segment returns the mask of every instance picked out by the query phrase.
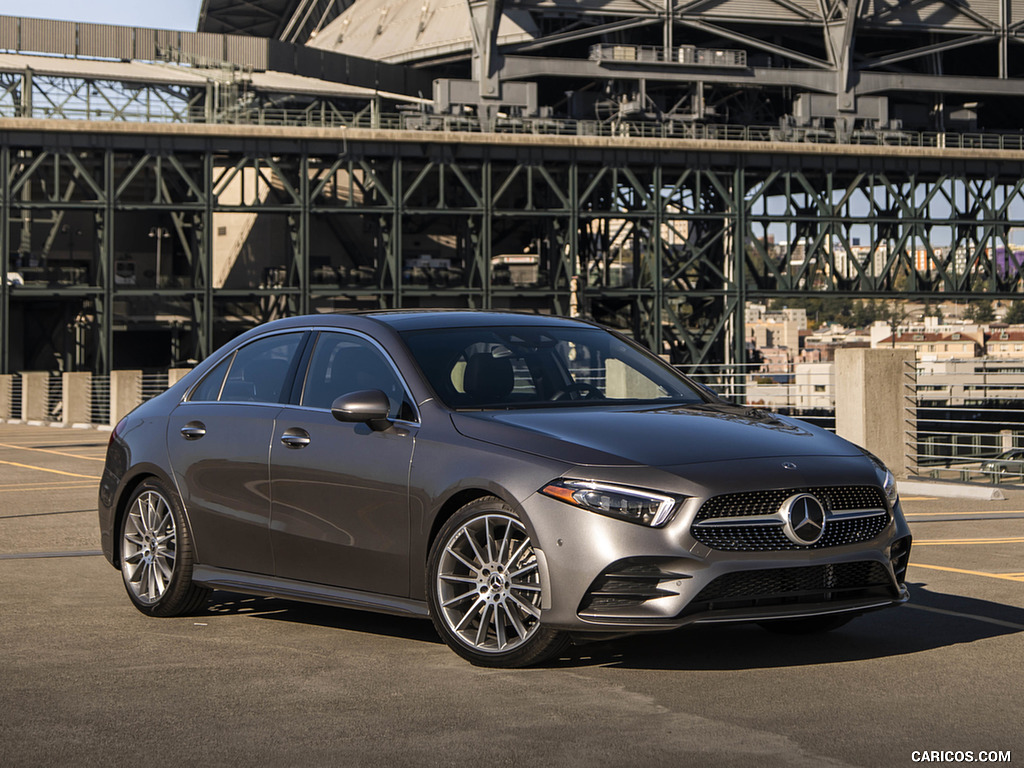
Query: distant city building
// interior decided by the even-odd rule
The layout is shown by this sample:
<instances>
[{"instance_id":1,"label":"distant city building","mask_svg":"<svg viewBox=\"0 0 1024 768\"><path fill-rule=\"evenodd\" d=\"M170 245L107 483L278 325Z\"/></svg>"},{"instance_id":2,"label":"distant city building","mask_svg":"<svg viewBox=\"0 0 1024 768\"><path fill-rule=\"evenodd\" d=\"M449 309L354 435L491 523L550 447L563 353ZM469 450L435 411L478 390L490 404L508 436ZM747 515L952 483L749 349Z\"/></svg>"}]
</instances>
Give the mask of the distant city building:
<instances>
[{"instance_id":1,"label":"distant city building","mask_svg":"<svg viewBox=\"0 0 1024 768\"><path fill-rule=\"evenodd\" d=\"M788 409L798 412L829 411L835 408L834 358L836 349L852 347L892 347L914 350L918 362L921 396L944 407L1018 398L1024 387L1017 383L1024 372L1024 325L1010 326L1000 322L983 325L961 321L941 322L935 315L899 324L894 330L890 322L880 321L865 329L849 329L835 323L810 331L805 309L768 310L765 305L751 304L746 308L747 342L761 365L746 376L746 399L749 404L775 409ZM947 316L957 314L955 306L943 306L941 311Z\"/></svg>"},{"instance_id":2,"label":"distant city building","mask_svg":"<svg viewBox=\"0 0 1024 768\"><path fill-rule=\"evenodd\" d=\"M985 350L986 356L996 358L1024 358L1024 328L1018 326L991 332L987 337Z\"/></svg>"},{"instance_id":3,"label":"distant city building","mask_svg":"<svg viewBox=\"0 0 1024 768\"><path fill-rule=\"evenodd\" d=\"M983 352L983 341L966 332L959 331L951 333L911 332L897 333L894 337L890 335L882 339L877 346L914 350L918 360L946 360L972 358L980 357Z\"/></svg>"}]
</instances>

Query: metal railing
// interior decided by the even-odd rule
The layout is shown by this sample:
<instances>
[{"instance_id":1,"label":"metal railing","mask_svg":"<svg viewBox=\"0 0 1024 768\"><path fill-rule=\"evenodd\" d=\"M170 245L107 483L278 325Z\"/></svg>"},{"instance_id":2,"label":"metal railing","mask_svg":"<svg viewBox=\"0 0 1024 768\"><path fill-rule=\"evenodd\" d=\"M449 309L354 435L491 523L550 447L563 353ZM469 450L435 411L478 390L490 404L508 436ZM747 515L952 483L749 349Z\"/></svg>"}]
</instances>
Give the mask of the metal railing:
<instances>
[{"instance_id":1,"label":"metal railing","mask_svg":"<svg viewBox=\"0 0 1024 768\"><path fill-rule=\"evenodd\" d=\"M1024 365L1002 362L980 360L953 364L959 370L947 371L919 364L915 396L916 432L907 438L920 476L977 482L1008 483L1024 483L1024 397L1019 390L1024 381Z\"/></svg>"},{"instance_id":2,"label":"metal railing","mask_svg":"<svg viewBox=\"0 0 1024 768\"><path fill-rule=\"evenodd\" d=\"M907 373L908 392L904 427L908 462L918 476L973 482L1024 483L1024 397L1019 393L1024 381L1024 362L976 361L961 361L937 370L934 364L911 365ZM835 411L824 394L814 392L812 405L808 408L807 382L821 381L821 371L801 371L798 366L734 365L706 365L676 367L695 381L736 404L787 414L828 430L835 431ZM111 408L111 377L96 375L91 380L91 419L94 424L109 424ZM62 420L62 378L58 372L45 376L45 418L54 422ZM143 373L134 399L137 404L156 396L167 389L168 372ZM2 416L18 418L22 412L25 379L17 373L10 378L11 413Z\"/></svg>"},{"instance_id":3,"label":"metal railing","mask_svg":"<svg viewBox=\"0 0 1024 768\"><path fill-rule=\"evenodd\" d=\"M168 374L165 370L164 372L147 373L143 373L141 385L141 401L144 402L164 392L168 387Z\"/></svg>"},{"instance_id":4,"label":"metal railing","mask_svg":"<svg viewBox=\"0 0 1024 768\"><path fill-rule=\"evenodd\" d=\"M14 374L11 379L10 402L10 413L4 416L8 418L20 418L22 410L22 394L23 388L22 377L18 374Z\"/></svg>"},{"instance_id":5,"label":"metal railing","mask_svg":"<svg viewBox=\"0 0 1024 768\"><path fill-rule=\"evenodd\" d=\"M48 379L45 418L52 421L61 421L63 413L63 383L61 373L50 373Z\"/></svg>"},{"instance_id":6,"label":"metal railing","mask_svg":"<svg viewBox=\"0 0 1024 768\"><path fill-rule=\"evenodd\" d=\"M747 54L745 50L737 49L710 49L687 45L671 48L667 56L665 47L622 44L597 44L590 47L588 60L600 62L644 63L648 62L691 66L741 68L747 66Z\"/></svg>"},{"instance_id":7,"label":"metal railing","mask_svg":"<svg viewBox=\"0 0 1024 768\"><path fill-rule=\"evenodd\" d=\"M982 150L1024 150L1024 132L1006 133L962 133L889 129L856 130L848 135L831 128L769 125L730 125L679 120L658 122L614 119L602 120L583 120L547 117L499 117L491 121L483 121L472 115L443 115L417 111L398 112L344 111L326 106L306 109L252 108L217 112L211 119L204 108L196 106L156 112L144 106L127 105L116 109L69 104L45 109L34 109L31 118L128 122L244 125L338 129L411 130L518 135L581 136L617 138L684 139L735 142L840 144ZM15 103L0 103L0 117L26 117Z\"/></svg>"},{"instance_id":8,"label":"metal railing","mask_svg":"<svg viewBox=\"0 0 1024 768\"><path fill-rule=\"evenodd\" d=\"M111 388L109 375L93 375L91 382L91 420L93 424L105 425L109 423Z\"/></svg>"},{"instance_id":9,"label":"metal railing","mask_svg":"<svg viewBox=\"0 0 1024 768\"><path fill-rule=\"evenodd\" d=\"M798 379L797 368L791 364L780 370L767 370L762 363L746 364L675 366L683 373L701 385L710 388L721 397L741 405L764 409L792 416L830 431L835 431L834 403L831 398L819 397L816 393L805 390L814 384L801 384ZM769 402L765 402L765 393L769 393Z\"/></svg>"}]
</instances>

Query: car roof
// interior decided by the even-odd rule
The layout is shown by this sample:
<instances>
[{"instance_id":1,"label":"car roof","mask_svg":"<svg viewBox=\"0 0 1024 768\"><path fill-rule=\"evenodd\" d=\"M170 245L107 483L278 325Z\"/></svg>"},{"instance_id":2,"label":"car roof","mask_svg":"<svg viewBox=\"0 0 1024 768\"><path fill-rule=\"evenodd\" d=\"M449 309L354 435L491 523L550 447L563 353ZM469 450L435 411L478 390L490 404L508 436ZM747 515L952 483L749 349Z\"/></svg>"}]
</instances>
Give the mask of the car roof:
<instances>
[{"instance_id":1,"label":"car roof","mask_svg":"<svg viewBox=\"0 0 1024 768\"><path fill-rule=\"evenodd\" d=\"M388 311L370 311L358 313L361 317L366 317L388 325L398 331L488 326L493 327L576 327L585 326L594 327L592 323L561 317L512 312L475 310L392 310Z\"/></svg>"}]
</instances>

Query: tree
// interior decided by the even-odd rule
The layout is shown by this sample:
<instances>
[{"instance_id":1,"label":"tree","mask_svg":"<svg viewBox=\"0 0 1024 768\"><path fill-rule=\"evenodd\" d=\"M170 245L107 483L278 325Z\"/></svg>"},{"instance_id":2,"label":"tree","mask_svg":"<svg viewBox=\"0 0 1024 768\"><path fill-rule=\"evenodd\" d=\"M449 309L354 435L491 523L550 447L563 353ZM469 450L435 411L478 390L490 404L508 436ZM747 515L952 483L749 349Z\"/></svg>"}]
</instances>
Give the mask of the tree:
<instances>
[{"instance_id":1,"label":"tree","mask_svg":"<svg viewBox=\"0 0 1024 768\"><path fill-rule=\"evenodd\" d=\"M1004 318L1004 322L1011 324L1024 324L1024 301L1012 301Z\"/></svg>"},{"instance_id":2,"label":"tree","mask_svg":"<svg viewBox=\"0 0 1024 768\"><path fill-rule=\"evenodd\" d=\"M879 319L882 319L885 314L884 308L880 309L876 300L872 299L868 301L859 301L855 303L852 311L850 324L854 327L858 328L862 328L870 325Z\"/></svg>"},{"instance_id":3,"label":"tree","mask_svg":"<svg viewBox=\"0 0 1024 768\"><path fill-rule=\"evenodd\" d=\"M891 341L892 346L895 347L897 331L899 327L905 323L909 316L905 306L902 302L892 301L883 306L879 319L885 320L889 326L890 331L892 336Z\"/></svg>"},{"instance_id":4,"label":"tree","mask_svg":"<svg viewBox=\"0 0 1024 768\"><path fill-rule=\"evenodd\" d=\"M964 318L969 321L981 324L992 322L995 318L991 301L979 301L969 303L964 313Z\"/></svg>"},{"instance_id":5,"label":"tree","mask_svg":"<svg viewBox=\"0 0 1024 768\"><path fill-rule=\"evenodd\" d=\"M942 324L944 318L941 310L941 306L937 304L933 305L930 301L926 301L923 310L923 317L935 317L938 323Z\"/></svg>"}]
</instances>

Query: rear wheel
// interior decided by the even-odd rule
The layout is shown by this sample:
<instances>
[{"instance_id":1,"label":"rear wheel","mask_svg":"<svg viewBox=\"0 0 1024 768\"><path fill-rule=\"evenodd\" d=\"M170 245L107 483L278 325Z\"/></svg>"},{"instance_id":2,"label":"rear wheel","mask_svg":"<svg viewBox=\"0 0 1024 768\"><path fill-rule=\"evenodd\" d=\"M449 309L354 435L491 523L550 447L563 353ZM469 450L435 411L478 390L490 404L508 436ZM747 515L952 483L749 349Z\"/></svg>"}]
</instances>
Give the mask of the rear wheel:
<instances>
[{"instance_id":1,"label":"rear wheel","mask_svg":"<svg viewBox=\"0 0 1024 768\"><path fill-rule=\"evenodd\" d=\"M209 590L192 583L193 554L180 504L176 495L155 479L148 479L135 490L121 525L121 570L127 593L135 606L146 615L165 617L193 613L206 601Z\"/></svg>"},{"instance_id":2,"label":"rear wheel","mask_svg":"<svg viewBox=\"0 0 1024 768\"><path fill-rule=\"evenodd\" d=\"M772 633L790 635L815 634L834 630L850 622L856 616L839 614L841 615L825 615L760 622L762 628Z\"/></svg>"},{"instance_id":3,"label":"rear wheel","mask_svg":"<svg viewBox=\"0 0 1024 768\"><path fill-rule=\"evenodd\" d=\"M521 667L542 662L561 652L568 645L568 635L542 627L540 620L543 595L539 563L525 526L506 504L494 497L477 499L463 507L445 523L432 546L427 564L428 604L435 628L451 649L475 665L493 667Z\"/></svg>"}]
</instances>

